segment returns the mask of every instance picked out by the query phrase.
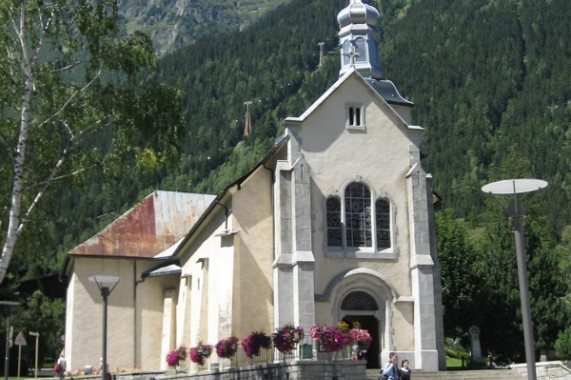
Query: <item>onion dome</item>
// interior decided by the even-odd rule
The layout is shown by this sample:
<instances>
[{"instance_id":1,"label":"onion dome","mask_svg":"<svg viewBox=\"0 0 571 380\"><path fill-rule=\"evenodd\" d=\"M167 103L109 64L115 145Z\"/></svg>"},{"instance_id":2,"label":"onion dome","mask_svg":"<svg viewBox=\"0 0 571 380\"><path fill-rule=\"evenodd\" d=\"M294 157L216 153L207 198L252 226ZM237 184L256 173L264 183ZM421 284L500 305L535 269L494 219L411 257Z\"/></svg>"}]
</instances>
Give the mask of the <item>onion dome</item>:
<instances>
[{"instance_id":1,"label":"onion dome","mask_svg":"<svg viewBox=\"0 0 571 380\"><path fill-rule=\"evenodd\" d=\"M349 6L339 12L338 17L337 17L340 28L343 28L351 24L367 24L372 26L376 28L379 18L379 13L374 7L364 3L360 0L351 0Z\"/></svg>"}]
</instances>

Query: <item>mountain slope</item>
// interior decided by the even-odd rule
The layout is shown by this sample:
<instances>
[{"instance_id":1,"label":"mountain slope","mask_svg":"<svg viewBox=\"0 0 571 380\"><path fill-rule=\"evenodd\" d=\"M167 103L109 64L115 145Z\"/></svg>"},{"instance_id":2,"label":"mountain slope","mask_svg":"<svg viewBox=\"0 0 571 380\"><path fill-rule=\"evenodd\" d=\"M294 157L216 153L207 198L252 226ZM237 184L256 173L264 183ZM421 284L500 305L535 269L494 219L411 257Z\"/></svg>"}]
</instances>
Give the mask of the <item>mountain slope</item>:
<instances>
[{"instance_id":1,"label":"mountain slope","mask_svg":"<svg viewBox=\"0 0 571 380\"><path fill-rule=\"evenodd\" d=\"M260 18L268 12L286 2L288 0L242 0L238 1L222 0L215 1L197 0L143 0L119 0L120 23L126 31L141 30L149 34L154 43L157 52L162 55L188 45L195 41L198 37L208 34L216 34L226 30L242 28Z\"/></svg>"},{"instance_id":2,"label":"mountain slope","mask_svg":"<svg viewBox=\"0 0 571 380\"><path fill-rule=\"evenodd\" d=\"M381 3L381 64L387 78L395 82L403 95L417 104L412 117L427 130L424 143L428 155L423 164L434 173L436 191L443 195L446 204L454 208L459 216L476 215L484 208L484 197L479 188L486 182L508 177L529 176L546 179L552 183L547 197L558 200L562 206L553 208L552 228L559 232L571 217L570 194L571 175L567 169L571 164L569 121L570 77L569 25L570 5L564 1L515 1L497 2L485 0L451 4L443 0L425 1L390 1ZM239 149L243 153L263 152L278 131L283 117L299 114L337 78L338 66L336 14L347 2L293 1L242 32L201 39L195 44L162 58L159 78L180 86L184 90L188 124L187 150L176 181L170 175L165 184L179 188L187 186L199 191L215 191L231 180L225 176L236 173L241 154L232 150L242 138L244 101L255 101L251 108L255 131ZM323 68L317 69L319 41L324 41L328 56ZM209 179L203 180L211 170L225 163L218 174L212 173ZM517 159L527 161L517 172L513 161Z\"/></svg>"}]
</instances>

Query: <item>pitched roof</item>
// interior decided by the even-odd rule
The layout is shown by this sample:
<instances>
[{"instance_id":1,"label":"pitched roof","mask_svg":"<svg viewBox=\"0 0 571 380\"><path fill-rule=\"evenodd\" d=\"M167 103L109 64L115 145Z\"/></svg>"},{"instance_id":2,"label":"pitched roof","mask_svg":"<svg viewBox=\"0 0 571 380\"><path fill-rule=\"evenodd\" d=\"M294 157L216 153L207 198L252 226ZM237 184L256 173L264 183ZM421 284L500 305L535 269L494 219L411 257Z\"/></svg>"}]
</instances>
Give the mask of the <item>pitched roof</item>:
<instances>
[{"instance_id":1,"label":"pitched roof","mask_svg":"<svg viewBox=\"0 0 571 380\"><path fill-rule=\"evenodd\" d=\"M306 119L318 108L351 77L355 77L363 83L370 92L374 99L378 99L380 107L388 114L392 115L400 126L405 129L423 131L422 127L414 125L409 125L395 110L391 105L398 105L413 106L413 104L402 97L392 82L387 80L376 80L364 78L355 68L351 68L342 76L309 107L298 117L288 117L284 119L286 126L302 123Z\"/></svg>"},{"instance_id":2,"label":"pitched roof","mask_svg":"<svg viewBox=\"0 0 571 380\"><path fill-rule=\"evenodd\" d=\"M145 258L151 258L172 246L182 239L197 221L215 197L211 195L163 191L155 191L91 238L69 251L67 255L76 256L99 256Z\"/></svg>"}]
</instances>

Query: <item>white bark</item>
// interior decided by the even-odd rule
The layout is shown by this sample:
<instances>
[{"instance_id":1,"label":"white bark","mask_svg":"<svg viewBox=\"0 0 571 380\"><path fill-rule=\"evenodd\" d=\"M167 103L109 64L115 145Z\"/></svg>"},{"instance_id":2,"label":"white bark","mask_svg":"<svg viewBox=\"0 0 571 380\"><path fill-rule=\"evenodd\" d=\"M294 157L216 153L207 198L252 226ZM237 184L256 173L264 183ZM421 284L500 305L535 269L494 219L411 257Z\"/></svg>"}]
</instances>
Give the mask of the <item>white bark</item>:
<instances>
[{"instance_id":1,"label":"white bark","mask_svg":"<svg viewBox=\"0 0 571 380\"><path fill-rule=\"evenodd\" d=\"M0 258L0 284L4 280L14 249L15 245L20 234L23 223L21 216L21 205L24 181L23 176L27 138L30 121L30 109L32 92L34 88L34 80L33 69L37 62L43 44L43 40L46 31L54 15L55 7L52 10L50 18L44 21L40 19L40 38L35 49L33 50L28 45L28 40L26 36L26 18L25 1L19 11L19 24L13 19L12 27L17 36L21 51L23 79L23 87L21 105L19 129L19 135L14 157L13 179L9 217L5 240ZM30 51L35 51L33 57L28 56Z\"/></svg>"},{"instance_id":2,"label":"white bark","mask_svg":"<svg viewBox=\"0 0 571 380\"><path fill-rule=\"evenodd\" d=\"M13 84L18 82L22 92L21 99L13 109L19 109L19 132L17 144L14 148L12 193L7 226L0 223L0 227L7 228L0 258L0 285L4 280L18 239L23 229L46 190L54 181L77 174L86 168L75 169L69 173L60 173L71 152L80 147L82 142L94 133L112 124L105 116L89 125L74 126L68 125L64 119L66 110L82 100L82 96L99 78L101 71L97 72L90 81L77 88L51 110L50 114L39 116L33 114L34 92L38 84L41 88L43 78L39 61L46 36L52 26L56 24L56 13L65 5L56 0L37 3L38 10L26 13L34 3L24 0L20 0L15 7L13 2L7 2L5 11L2 15L6 16L13 33L17 47L10 45L6 47L9 65L8 69L13 75ZM25 174L31 170L26 167L26 150L28 134L56 121L66 129L68 135L67 144L59 153L58 157L54 162L48 175L37 183L25 186L26 182ZM70 57L71 61L61 67L54 67L51 74L62 75L65 71L73 69L85 62L78 61ZM22 210L22 199L31 200L26 210Z\"/></svg>"}]
</instances>

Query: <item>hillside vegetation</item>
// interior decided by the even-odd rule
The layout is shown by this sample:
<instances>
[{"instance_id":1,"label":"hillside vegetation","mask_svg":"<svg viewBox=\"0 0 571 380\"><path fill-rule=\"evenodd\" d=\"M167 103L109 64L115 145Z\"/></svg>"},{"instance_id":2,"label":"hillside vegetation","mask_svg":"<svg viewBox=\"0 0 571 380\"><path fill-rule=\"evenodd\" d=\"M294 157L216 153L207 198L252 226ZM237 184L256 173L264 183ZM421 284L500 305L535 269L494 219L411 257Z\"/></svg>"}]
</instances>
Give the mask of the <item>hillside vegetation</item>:
<instances>
[{"instance_id":1,"label":"hillside vegetation","mask_svg":"<svg viewBox=\"0 0 571 380\"><path fill-rule=\"evenodd\" d=\"M466 342L470 325L481 326L483 347L503 361L524 359L515 248L505 212L510 199L494 199L480 190L485 183L508 178L542 178L551 185L540 193L522 197L530 215L526 219L526 242L537 352L553 349L556 338L569 322L569 278L564 274L570 265L571 241L563 237L571 219L571 138L570 119L571 50L569 46L571 6L566 1L489 1L451 2L437 1L389 1L375 4L381 11L381 62L386 78L393 80L403 94L417 105L413 112L414 120L426 129L423 146L426 155L423 164L433 175L435 190L442 197L445 211L437 218L438 252L442 263L446 334ZM293 1L244 31L204 39L161 60L159 78L184 89L188 126L184 157L177 173L169 173L161 183L168 188L215 193L255 163L282 130L282 118L300 114L338 78L338 65L336 13L347 3ZM244 101L252 101L253 135L242 137ZM317 67L319 41L325 42L326 58L324 67Z\"/></svg>"}]
</instances>

